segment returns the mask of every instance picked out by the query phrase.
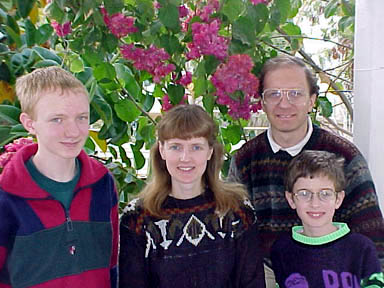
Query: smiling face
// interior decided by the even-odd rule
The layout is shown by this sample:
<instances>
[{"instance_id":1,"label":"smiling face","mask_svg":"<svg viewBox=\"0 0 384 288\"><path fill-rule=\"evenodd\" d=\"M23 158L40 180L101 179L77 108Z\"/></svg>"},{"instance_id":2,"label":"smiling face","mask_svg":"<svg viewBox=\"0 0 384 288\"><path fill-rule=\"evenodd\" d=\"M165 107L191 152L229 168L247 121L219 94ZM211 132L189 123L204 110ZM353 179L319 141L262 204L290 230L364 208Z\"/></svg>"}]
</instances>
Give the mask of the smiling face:
<instances>
[{"instance_id":1,"label":"smiling face","mask_svg":"<svg viewBox=\"0 0 384 288\"><path fill-rule=\"evenodd\" d=\"M38 143L38 150L36 155L40 160L51 161L72 160L78 156L88 136L89 122L89 105L88 96L82 93L76 93L76 91L64 90L50 90L43 91L39 99L34 108L34 118L25 113L21 114L20 119L24 126L31 134L36 135Z\"/></svg>"},{"instance_id":2,"label":"smiling face","mask_svg":"<svg viewBox=\"0 0 384 288\"><path fill-rule=\"evenodd\" d=\"M285 195L288 202L291 208L296 210L298 215L302 222L304 230L304 234L308 236L317 237L323 236L335 231L335 228L332 223L335 210L339 208L344 198L344 191L337 193L337 198L326 202L319 200L318 194L312 196L312 199L307 202L298 200L293 194L301 190L307 190L316 193L322 190L331 190L335 191L334 183L326 176L321 175L311 178L307 177L307 178L302 177L298 178L293 187L293 193L286 192Z\"/></svg>"},{"instance_id":3,"label":"smiling face","mask_svg":"<svg viewBox=\"0 0 384 288\"><path fill-rule=\"evenodd\" d=\"M306 101L301 104L291 104L285 94L279 103L273 105L262 103L263 109L266 113L271 126L272 135L281 146L285 146L284 143L279 143L278 139L286 139L286 135L290 135L290 137L296 144L299 142L305 137L307 129L307 114L311 111L316 99L316 95L309 95L309 86L303 68L293 65L289 66L282 66L268 72L265 76L263 84L265 90L274 88L281 89L300 89L304 91L306 95Z\"/></svg>"},{"instance_id":4,"label":"smiling face","mask_svg":"<svg viewBox=\"0 0 384 288\"><path fill-rule=\"evenodd\" d=\"M167 169L171 177L173 194L176 189L176 193L181 194L188 189L193 194L181 196L183 198L187 198L199 195L202 191L202 177L206 169L207 161L211 158L213 150L209 145L207 139L202 137L192 138L187 140L174 138L166 140L162 143L160 142L159 149L162 159L165 160Z\"/></svg>"}]
</instances>

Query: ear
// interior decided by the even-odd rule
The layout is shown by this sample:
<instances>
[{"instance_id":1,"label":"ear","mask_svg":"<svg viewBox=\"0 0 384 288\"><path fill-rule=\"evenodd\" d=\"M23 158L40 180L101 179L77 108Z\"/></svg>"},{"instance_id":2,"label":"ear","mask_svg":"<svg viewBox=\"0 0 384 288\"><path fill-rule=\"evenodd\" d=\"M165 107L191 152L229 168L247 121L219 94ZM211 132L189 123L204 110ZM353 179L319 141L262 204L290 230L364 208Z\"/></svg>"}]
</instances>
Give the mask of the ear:
<instances>
[{"instance_id":1,"label":"ear","mask_svg":"<svg viewBox=\"0 0 384 288\"><path fill-rule=\"evenodd\" d=\"M295 203L293 199L293 194L287 191L285 191L285 197L288 202L289 206L293 209L296 209L296 207Z\"/></svg>"},{"instance_id":2,"label":"ear","mask_svg":"<svg viewBox=\"0 0 384 288\"><path fill-rule=\"evenodd\" d=\"M161 156L164 161L165 159L164 147L163 145L159 140L158 144L158 148Z\"/></svg>"},{"instance_id":3,"label":"ear","mask_svg":"<svg viewBox=\"0 0 384 288\"><path fill-rule=\"evenodd\" d=\"M312 110L316 102L317 96L316 94L312 94L310 97L310 106L308 107L308 111L307 111L308 113L312 112Z\"/></svg>"},{"instance_id":4,"label":"ear","mask_svg":"<svg viewBox=\"0 0 384 288\"><path fill-rule=\"evenodd\" d=\"M35 135L34 122L35 122L31 117L31 116L24 112L22 112L19 117L21 122L24 127L30 134Z\"/></svg>"},{"instance_id":5,"label":"ear","mask_svg":"<svg viewBox=\"0 0 384 288\"><path fill-rule=\"evenodd\" d=\"M337 196L335 208L338 209L341 205L345 197L345 192L344 190L342 191L338 193L337 192Z\"/></svg>"}]
</instances>

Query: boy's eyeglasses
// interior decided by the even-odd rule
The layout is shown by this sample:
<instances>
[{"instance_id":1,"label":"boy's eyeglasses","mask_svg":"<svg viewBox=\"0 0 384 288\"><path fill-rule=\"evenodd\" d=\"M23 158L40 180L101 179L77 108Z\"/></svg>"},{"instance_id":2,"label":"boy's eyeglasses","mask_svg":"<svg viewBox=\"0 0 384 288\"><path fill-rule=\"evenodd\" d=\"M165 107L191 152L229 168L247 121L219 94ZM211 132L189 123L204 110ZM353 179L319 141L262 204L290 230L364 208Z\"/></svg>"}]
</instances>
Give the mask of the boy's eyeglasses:
<instances>
[{"instance_id":1,"label":"boy's eyeglasses","mask_svg":"<svg viewBox=\"0 0 384 288\"><path fill-rule=\"evenodd\" d=\"M304 90L300 89L283 89L273 88L269 88L264 90L262 94L263 100L265 104L273 105L277 105L281 100L285 93L288 100L291 104L298 105L304 104L307 100L307 95Z\"/></svg>"},{"instance_id":2,"label":"boy's eyeglasses","mask_svg":"<svg viewBox=\"0 0 384 288\"><path fill-rule=\"evenodd\" d=\"M313 198L315 193L316 194L317 194L320 201L324 202L328 202L332 201L336 199L337 192L334 191L329 189L325 189L318 192L313 192L308 190L304 190L304 189L293 193L293 194L299 201L306 202L310 202Z\"/></svg>"}]
</instances>

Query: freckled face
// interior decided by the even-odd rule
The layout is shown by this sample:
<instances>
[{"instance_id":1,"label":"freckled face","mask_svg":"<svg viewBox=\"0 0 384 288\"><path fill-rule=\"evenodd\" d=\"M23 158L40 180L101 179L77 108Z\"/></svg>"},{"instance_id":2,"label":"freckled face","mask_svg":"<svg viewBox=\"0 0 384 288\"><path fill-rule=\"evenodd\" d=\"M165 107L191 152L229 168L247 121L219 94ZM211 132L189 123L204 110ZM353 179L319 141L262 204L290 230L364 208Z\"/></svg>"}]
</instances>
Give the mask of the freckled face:
<instances>
[{"instance_id":1,"label":"freckled face","mask_svg":"<svg viewBox=\"0 0 384 288\"><path fill-rule=\"evenodd\" d=\"M174 139L165 140L164 143L160 143L159 150L163 160L165 160L167 168L172 180L172 184L193 184L200 185L202 180L202 176L206 170L207 162L211 157L213 150L209 145L207 139L202 137L194 138L186 140L174 138Z\"/></svg>"},{"instance_id":2,"label":"freckled face","mask_svg":"<svg viewBox=\"0 0 384 288\"><path fill-rule=\"evenodd\" d=\"M73 159L78 156L88 136L89 122L89 101L87 95L73 91L48 90L50 91L43 91L41 97L36 104L34 111L35 118L25 114L21 117L24 126L30 133L36 135L38 142L38 151L39 157L48 161L52 161L62 159Z\"/></svg>"}]
</instances>

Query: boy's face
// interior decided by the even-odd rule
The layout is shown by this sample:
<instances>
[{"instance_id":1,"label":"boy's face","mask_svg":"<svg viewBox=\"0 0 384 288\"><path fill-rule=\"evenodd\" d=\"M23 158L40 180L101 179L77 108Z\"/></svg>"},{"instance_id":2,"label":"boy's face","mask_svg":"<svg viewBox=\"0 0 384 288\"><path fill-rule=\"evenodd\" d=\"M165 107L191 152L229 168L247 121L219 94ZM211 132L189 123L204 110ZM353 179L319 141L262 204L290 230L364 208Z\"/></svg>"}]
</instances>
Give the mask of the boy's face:
<instances>
[{"instance_id":1,"label":"boy's face","mask_svg":"<svg viewBox=\"0 0 384 288\"><path fill-rule=\"evenodd\" d=\"M285 196L291 208L296 210L299 217L302 221L305 236L318 237L323 236L335 231L335 228L332 223L335 210L339 208L344 198L344 191L337 193L337 196L332 199L326 200L320 200L318 193L323 190L335 191L334 183L326 176L316 176L312 178L303 178L305 177L298 178L293 187L292 194L286 191ZM314 193L310 200L306 201L294 195L296 193L303 190Z\"/></svg>"},{"instance_id":2,"label":"boy's face","mask_svg":"<svg viewBox=\"0 0 384 288\"><path fill-rule=\"evenodd\" d=\"M67 160L76 158L79 154L88 136L89 122L89 105L88 96L82 93L75 91L63 91L57 89L42 92L39 99L34 108L34 118L23 112L20 118L25 128L32 134L36 135L38 143L38 149L37 153L39 157L48 161L62 160L67 159Z\"/></svg>"}]
</instances>

